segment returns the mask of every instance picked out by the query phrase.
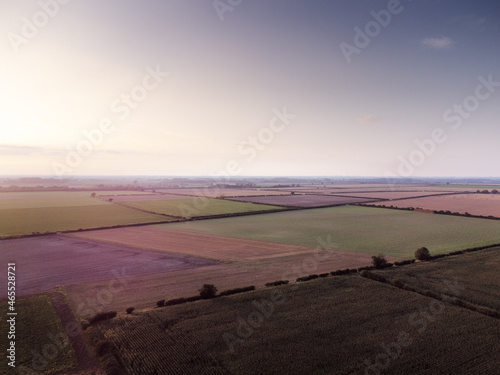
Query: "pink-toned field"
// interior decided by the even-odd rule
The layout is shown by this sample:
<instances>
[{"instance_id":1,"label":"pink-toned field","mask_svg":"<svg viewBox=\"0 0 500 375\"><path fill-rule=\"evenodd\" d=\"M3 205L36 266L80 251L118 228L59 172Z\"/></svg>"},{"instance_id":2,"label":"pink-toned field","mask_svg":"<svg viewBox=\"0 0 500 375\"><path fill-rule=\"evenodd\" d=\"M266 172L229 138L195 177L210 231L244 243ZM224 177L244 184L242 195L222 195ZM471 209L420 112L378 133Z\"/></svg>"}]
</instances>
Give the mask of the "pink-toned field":
<instances>
[{"instance_id":1,"label":"pink-toned field","mask_svg":"<svg viewBox=\"0 0 500 375\"><path fill-rule=\"evenodd\" d=\"M443 192L437 191L386 191L382 192L378 191L370 192L361 193L355 192L349 193L345 193L346 196L354 197L367 198L383 199L392 200L406 198L419 197L433 195L450 194L454 194L452 193ZM343 195L340 193L336 193L336 195Z\"/></svg>"},{"instance_id":2,"label":"pink-toned field","mask_svg":"<svg viewBox=\"0 0 500 375\"><path fill-rule=\"evenodd\" d=\"M468 213L472 215L491 216L500 217L500 194L463 194L457 195L437 196L396 201L391 201L390 205L401 208L407 208L409 207L440 211L440 210L445 211L457 212L463 214ZM383 202L378 203L379 206L385 203Z\"/></svg>"},{"instance_id":3,"label":"pink-toned field","mask_svg":"<svg viewBox=\"0 0 500 375\"><path fill-rule=\"evenodd\" d=\"M370 201L370 199L323 195L317 195L295 194L297 195L275 196L233 198L232 200L243 202L247 202L292 207L318 207L340 205L368 202Z\"/></svg>"},{"instance_id":4,"label":"pink-toned field","mask_svg":"<svg viewBox=\"0 0 500 375\"><path fill-rule=\"evenodd\" d=\"M125 277L133 277L143 275L153 275L191 268L217 264L217 261L185 255L142 250L127 246L95 241L87 239L69 237L57 235L0 241L0 258L3 264L16 263L16 294L21 296L45 291L57 286L102 280L119 279ZM7 287L0 292L0 298L6 298Z\"/></svg>"},{"instance_id":5,"label":"pink-toned field","mask_svg":"<svg viewBox=\"0 0 500 375\"><path fill-rule=\"evenodd\" d=\"M159 192L169 194L175 194L191 196L200 196L212 198L225 197L263 196L270 195L286 195L291 193L276 190L260 189L234 189L212 188L179 188L175 189L156 189L156 192Z\"/></svg>"}]
</instances>

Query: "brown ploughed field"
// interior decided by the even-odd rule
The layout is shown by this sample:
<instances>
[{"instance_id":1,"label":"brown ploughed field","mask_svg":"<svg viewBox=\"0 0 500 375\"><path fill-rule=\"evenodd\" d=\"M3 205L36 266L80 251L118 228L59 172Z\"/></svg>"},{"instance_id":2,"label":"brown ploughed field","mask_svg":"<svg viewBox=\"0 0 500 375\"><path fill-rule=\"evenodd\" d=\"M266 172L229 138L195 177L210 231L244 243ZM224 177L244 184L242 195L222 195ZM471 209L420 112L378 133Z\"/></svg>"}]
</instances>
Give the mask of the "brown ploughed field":
<instances>
[{"instance_id":1,"label":"brown ploughed field","mask_svg":"<svg viewBox=\"0 0 500 375\"><path fill-rule=\"evenodd\" d=\"M347 193L334 193L337 195L341 195L345 194L346 196L364 198L368 198L383 199L392 200L406 198L419 197L436 195L445 194L455 194L453 193L438 191L407 191L393 191L395 192L387 191L378 191L376 192L369 192L361 193L357 192Z\"/></svg>"},{"instance_id":2,"label":"brown ploughed field","mask_svg":"<svg viewBox=\"0 0 500 375\"><path fill-rule=\"evenodd\" d=\"M463 215L467 212L472 215L476 215L500 217L500 194L462 194L460 195L438 196L403 200L399 201L391 202L391 205L401 208L405 208L410 207L434 210L439 211L445 211L458 212ZM380 204L384 204L382 201Z\"/></svg>"},{"instance_id":3,"label":"brown ploughed field","mask_svg":"<svg viewBox=\"0 0 500 375\"><path fill-rule=\"evenodd\" d=\"M131 246L143 249L157 250L166 252L183 254L225 261L234 261L251 260L298 254L312 250L308 247L242 239L167 229L163 226L153 226L120 228L74 233L70 236Z\"/></svg>"}]
</instances>

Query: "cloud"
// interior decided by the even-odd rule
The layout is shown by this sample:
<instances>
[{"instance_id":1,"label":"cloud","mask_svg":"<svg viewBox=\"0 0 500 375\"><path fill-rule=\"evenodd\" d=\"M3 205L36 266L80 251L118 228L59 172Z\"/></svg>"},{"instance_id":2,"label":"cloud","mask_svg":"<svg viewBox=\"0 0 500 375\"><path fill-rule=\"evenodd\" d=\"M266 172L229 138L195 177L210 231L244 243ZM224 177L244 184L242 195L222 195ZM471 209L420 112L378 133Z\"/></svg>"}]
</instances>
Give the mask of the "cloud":
<instances>
[{"instance_id":1,"label":"cloud","mask_svg":"<svg viewBox=\"0 0 500 375\"><path fill-rule=\"evenodd\" d=\"M12 145L6 145L0 144L0 155L23 155L27 156L32 155L44 155L55 156L64 154L64 151L55 149L39 147L32 146Z\"/></svg>"},{"instance_id":2,"label":"cloud","mask_svg":"<svg viewBox=\"0 0 500 375\"><path fill-rule=\"evenodd\" d=\"M439 38L426 38L422 40L422 44L425 46L430 47L436 49L448 49L452 47L453 42L450 38L446 37L443 37Z\"/></svg>"},{"instance_id":3,"label":"cloud","mask_svg":"<svg viewBox=\"0 0 500 375\"><path fill-rule=\"evenodd\" d=\"M368 115L356 119L356 121L360 124L366 125L373 124L378 122L383 118L380 116L374 116Z\"/></svg>"}]
</instances>

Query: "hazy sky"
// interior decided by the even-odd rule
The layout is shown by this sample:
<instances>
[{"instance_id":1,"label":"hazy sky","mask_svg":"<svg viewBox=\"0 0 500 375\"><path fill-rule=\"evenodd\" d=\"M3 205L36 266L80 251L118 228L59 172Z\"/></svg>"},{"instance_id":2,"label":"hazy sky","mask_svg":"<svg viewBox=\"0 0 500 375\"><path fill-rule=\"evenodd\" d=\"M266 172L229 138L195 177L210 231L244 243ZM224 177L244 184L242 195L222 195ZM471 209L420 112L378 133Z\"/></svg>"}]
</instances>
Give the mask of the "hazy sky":
<instances>
[{"instance_id":1,"label":"hazy sky","mask_svg":"<svg viewBox=\"0 0 500 375\"><path fill-rule=\"evenodd\" d=\"M500 2L455 0L389 1L361 0L191 0L68 0L8 1L0 4L0 174L93 175L103 174L204 175L227 173L237 175L499 176L500 108Z\"/></svg>"}]
</instances>

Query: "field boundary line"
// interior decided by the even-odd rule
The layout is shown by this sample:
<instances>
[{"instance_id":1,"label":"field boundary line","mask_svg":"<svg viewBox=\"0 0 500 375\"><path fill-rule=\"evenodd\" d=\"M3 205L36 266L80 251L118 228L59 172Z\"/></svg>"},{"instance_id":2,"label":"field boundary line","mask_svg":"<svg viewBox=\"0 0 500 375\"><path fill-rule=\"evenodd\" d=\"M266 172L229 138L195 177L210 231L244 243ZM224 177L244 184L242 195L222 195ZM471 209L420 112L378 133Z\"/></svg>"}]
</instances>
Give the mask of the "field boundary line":
<instances>
[{"instance_id":1,"label":"field boundary line","mask_svg":"<svg viewBox=\"0 0 500 375\"><path fill-rule=\"evenodd\" d=\"M500 217L479 215L467 214L463 214L456 212L451 212L447 213L443 210L425 209L426 211L417 211L418 207L403 207L387 206L385 205L379 206L375 204L359 203L355 203L351 205L354 205L371 208L389 209L394 210L407 211L432 214L437 215L453 216L471 218L493 220L500 220ZM414 199L412 198L404 198L407 199ZM392 201L384 201L387 202L394 202ZM431 211L433 212L425 212L427 211ZM425 198L424 196L420 198Z\"/></svg>"},{"instance_id":2,"label":"field boundary line","mask_svg":"<svg viewBox=\"0 0 500 375\"><path fill-rule=\"evenodd\" d=\"M178 219L183 219L182 217L174 216L155 212L142 209L124 204L122 203L124 202L116 202L114 201L110 203L112 203L122 207L135 210L140 212L157 215L171 218Z\"/></svg>"},{"instance_id":3,"label":"field boundary line","mask_svg":"<svg viewBox=\"0 0 500 375\"><path fill-rule=\"evenodd\" d=\"M358 274L364 278L380 283L390 285L396 288L437 300L474 312L493 318L500 320L500 312L487 306L477 304L470 302L463 298L453 297L443 293L440 295L435 291L428 289L424 290L415 288L400 281L397 283L387 279L383 276L379 274L376 274L370 271L364 271Z\"/></svg>"}]
</instances>

